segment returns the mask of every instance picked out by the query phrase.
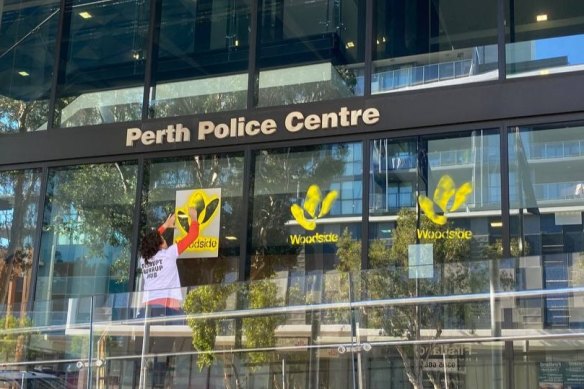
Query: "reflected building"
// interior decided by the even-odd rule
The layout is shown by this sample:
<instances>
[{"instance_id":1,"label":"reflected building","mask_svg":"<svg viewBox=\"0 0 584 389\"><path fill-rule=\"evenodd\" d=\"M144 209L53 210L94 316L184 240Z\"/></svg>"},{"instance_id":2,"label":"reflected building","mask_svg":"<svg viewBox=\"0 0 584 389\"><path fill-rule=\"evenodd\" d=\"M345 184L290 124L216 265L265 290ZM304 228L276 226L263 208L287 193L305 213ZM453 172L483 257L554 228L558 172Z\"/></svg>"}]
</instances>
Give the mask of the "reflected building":
<instances>
[{"instance_id":1,"label":"reflected building","mask_svg":"<svg viewBox=\"0 0 584 389\"><path fill-rule=\"evenodd\" d=\"M0 0L0 298L0 388L58 382L61 387L391 388L582 388L584 381L584 256L584 140L583 5L577 0L551 1L491 0L481 2L398 0L202 0L193 2L168 0L42 1ZM140 238L175 212L176 224L161 233L170 246L189 231L188 207L198 208L199 237L177 261L183 299L179 317L158 316L146 305L139 259Z\"/></svg>"}]
</instances>

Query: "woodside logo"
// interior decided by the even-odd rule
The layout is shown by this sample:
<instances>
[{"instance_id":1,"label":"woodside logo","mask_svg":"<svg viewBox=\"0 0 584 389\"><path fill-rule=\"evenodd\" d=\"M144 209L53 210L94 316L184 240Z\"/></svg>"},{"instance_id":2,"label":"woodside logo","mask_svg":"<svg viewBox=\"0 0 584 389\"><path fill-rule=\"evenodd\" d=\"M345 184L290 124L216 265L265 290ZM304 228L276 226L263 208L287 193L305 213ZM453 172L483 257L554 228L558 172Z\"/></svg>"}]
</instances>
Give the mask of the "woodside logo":
<instances>
[{"instance_id":1,"label":"woodside logo","mask_svg":"<svg viewBox=\"0 0 584 389\"><path fill-rule=\"evenodd\" d=\"M328 214L332 207L338 196L338 192L333 190L328 193L323 199L321 190L318 185L311 185L307 191L306 198L302 207L297 204L293 204L290 209L292 215L297 222L307 231L315 231L318 219ZM330 233L323 234L319 233L307 236L298 234L289 236L291 245L330 243L336 243L338 240L338 234Z\"/></svg>"},{"instance_id":2,"label":"woodside logo","mask_svg":"<svg viewBox=\"0 0 584 389\"><path fill-rule=\"evenodd\" d=\"M453 179L448 175L443 175L440 179L434 192L433 200L423 195L418 195L418 202L422 211L434 224L442 226L447 223L446 213L455 211L463 205L473 190L473 186L471 182L466 182L457 188ZM428 239L432 240L441 239L472 239L472 231L459 229L439 231L435 231L424 229L416 229L418 239ZM436 212L435 206L438 207L441 214Z\"/></svg>"},{"instance_id":3,"label":"woodside logo","mask_svg":"<svg viewBox=\"0 0 584 389\"><path fill-rule=\"evenodd\" d=\"M207 188L205 189L183 190L176 192L176 226L174 240L176 242L188 234L191 221L188 212L188 208L192 207L197 210L199 229L199 236L187 249L180 257L185 258L212 257L218 257L219 243L220 220L221 204L221 188Z\"/></svg>"}]
</instances>

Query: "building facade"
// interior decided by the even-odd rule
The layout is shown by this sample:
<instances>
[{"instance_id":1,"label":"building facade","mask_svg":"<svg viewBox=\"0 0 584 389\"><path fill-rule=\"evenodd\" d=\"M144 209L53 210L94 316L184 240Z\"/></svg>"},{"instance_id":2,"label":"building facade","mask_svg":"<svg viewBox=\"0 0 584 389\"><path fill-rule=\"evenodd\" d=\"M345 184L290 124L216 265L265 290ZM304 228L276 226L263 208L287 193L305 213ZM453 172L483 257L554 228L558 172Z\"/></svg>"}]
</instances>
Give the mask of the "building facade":
<instances>
[{"instance_id":1,"label":"building facade","mask_svg":"<svg viewBox=\"0 0 584 389\"><path fill-rule=\"evenodd\" d=\"M18 387L28 381L61 387L390 388L584 388L584 71L584 5L581 1L459 0L196 0L0 0L0 349L0 387ZM188 227L180 216L193 204L199 206L200 237L178 262L186 319L140 318L143 276L137 256L140 236L175 211L178 226L164 235L168 241L179 239Z\"/></svg>"}]
</instances>

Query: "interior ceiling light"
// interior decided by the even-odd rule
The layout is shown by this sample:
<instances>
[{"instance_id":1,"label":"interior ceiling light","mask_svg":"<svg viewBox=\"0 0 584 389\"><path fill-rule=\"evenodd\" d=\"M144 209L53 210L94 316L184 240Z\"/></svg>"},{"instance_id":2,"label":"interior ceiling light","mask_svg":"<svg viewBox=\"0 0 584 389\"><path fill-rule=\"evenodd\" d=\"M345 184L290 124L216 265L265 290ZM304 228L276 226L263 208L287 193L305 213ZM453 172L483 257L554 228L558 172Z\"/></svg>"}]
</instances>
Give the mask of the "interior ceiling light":
<instances>
[{"instance_id":1,"label":"interior ceiling light","mask_svg":"<svg viewBox=\"0 0 584 389\"><path fill-rule=\"evenodd\" d=\"M80 12L79 15L81 17L84 19L88 19L93 17L92 16L89 12L83 11L84 12Z\"/></svg>"},{"instance_id":2,"label":"interior ceiling light","mask_svg":"<svg viewBox=\"0 0 584 389\"><path fill-rule=\"evenodd\" d=\"M346 43L346 48L354 48L355 46L354 42L352 41L350 41Z\"/></svg>"},{"instance_id":3,"label":"interior ceiling light","mask_svg":"<svg viewBox=\"0 0 584 389\"><path fill-rule=\"evenodd\" d=\"M502 222L500 221L494 221L490 223L491 228L492 227L499 228L503 226Z\"/></svg>"},{"instance_id":4,"label":"interior ceiling light","mask_svg":"<svg viewBox=\"0 0 584 389\"><path fill-rule=\"evenodd\" d=\"M539 22L547 21L548 19L548 15L546 14L540 14L536 16L536 21Z\"/></svg>"},{"instance_id":5,"label":"interior ceiling light","mask_svg":"<svg viewBox=\"0 0 584 389\"><path fill-rule=\"evenodd\" d=\"M18 73L20 76L27 77L31 75L27 72L25 71L20 71Z\"/></svg>"}]
</instances>

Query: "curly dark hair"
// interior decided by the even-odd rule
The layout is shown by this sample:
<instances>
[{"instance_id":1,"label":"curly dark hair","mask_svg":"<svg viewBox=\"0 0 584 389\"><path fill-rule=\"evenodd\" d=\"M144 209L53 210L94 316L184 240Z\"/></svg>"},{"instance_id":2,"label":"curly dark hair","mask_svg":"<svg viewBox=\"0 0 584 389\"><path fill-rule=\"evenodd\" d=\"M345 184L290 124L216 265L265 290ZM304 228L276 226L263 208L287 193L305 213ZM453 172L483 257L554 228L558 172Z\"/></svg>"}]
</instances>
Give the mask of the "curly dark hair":
<instances>
[{"instance_id":1,"label":"curly dark hair","mask_svg":"<svg viewBox=\"0 0 584 389\"><path fill-rule=\"evenodd\" d=\"M163 242L163 238L157 230L149 231L143 236L139 250L141 256L146 263L158 252Z\"/></svg>"}]
</instances>

